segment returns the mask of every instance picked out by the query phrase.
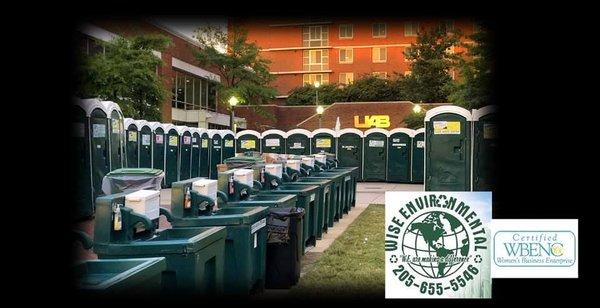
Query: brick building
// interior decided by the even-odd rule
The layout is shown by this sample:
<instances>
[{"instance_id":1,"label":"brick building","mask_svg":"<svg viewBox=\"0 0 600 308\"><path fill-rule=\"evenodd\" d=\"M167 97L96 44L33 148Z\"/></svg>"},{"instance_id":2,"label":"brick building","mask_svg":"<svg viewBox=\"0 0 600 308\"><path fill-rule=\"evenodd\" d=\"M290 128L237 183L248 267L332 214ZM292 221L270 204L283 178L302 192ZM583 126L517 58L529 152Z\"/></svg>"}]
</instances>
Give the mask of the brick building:
<instances>
[{"instance_id":1,"label":"brick building","mask_svg":"<svg viewBox=\"0 0 600 308\"><path fill-rule=\"evenodd\" d=\"M144 34L163 34L172 40L171 46L162 52L154 51L155 55L161 58L163 64L157 68L157 72L163 79L166 89L171 89L172 94L162 103L162 122L193 127L214 128L229 128L230 122L229 113L223 105L218 103L215 84L220 82L220 76L215 73L214 69L199 66L194 55L194 51L200 48L194 40L172 28L153 20L137 19L133 20L96 20L83 23L77 28L76 38L78 47L86 53L99 53L104 52L103 47L97 43L101 41L109 41L117 37L129 37ZM239 128L244 128L246 123L244 118L235 118Z\"/></svg>"},{"instance_id":2,"label":"brick building","mask_svg":"<svg viewBox=\"0 0 600 308\"><path fill-rule=\"evenodd\" d=\"M374 74L383 78L388 78L395 74L410 74L410 62L404 58L404 50L417 40L417 32L444 22L447 28L458 28L465 35L471 35L477 28L477 23L470 20L436 20L373 18L336 18L304 19L261 18L263 19L245 18L229 19L229 28L238 27L248 30L248 40L261 47L261 56L271 60L271 74L278 76L273 85L278 91L279 104L283 103L289 91L306 83L312 84L316 81L328 83L348 84L366 74ZM460 47L454 47L448 52L458 52Z\"/></svg>"}]
</instances>

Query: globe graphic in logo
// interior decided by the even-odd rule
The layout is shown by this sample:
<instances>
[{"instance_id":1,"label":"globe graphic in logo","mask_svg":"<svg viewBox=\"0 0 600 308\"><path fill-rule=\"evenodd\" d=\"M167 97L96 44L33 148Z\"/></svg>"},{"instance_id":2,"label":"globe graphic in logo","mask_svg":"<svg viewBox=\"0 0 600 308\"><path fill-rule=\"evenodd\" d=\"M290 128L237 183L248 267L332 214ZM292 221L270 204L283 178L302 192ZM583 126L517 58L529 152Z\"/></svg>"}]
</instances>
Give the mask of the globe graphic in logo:
<instances>
[{"instance_id":1,"label":"globe graphic in logo","mask_svg":"<svg viewBox=\"0 0 600 308\"><path fill-rule=\"evenodd\" d=\"M443 278L451 275L458 271L464 263L463 261L449 260L453 257L467 257L469 252L469 236L463 224L456 218L449 213L438 211L434 211L425 213L415 218L408 226L403 236L403 245L402 250L405 255L409 255L412 259L408 263L411 268L422 276L430 278ZM434 259L437 257L443 257L442 261L438 262ZM417 261L413 260L413 257L418 257Z\"/></svg>"}]
</instances>

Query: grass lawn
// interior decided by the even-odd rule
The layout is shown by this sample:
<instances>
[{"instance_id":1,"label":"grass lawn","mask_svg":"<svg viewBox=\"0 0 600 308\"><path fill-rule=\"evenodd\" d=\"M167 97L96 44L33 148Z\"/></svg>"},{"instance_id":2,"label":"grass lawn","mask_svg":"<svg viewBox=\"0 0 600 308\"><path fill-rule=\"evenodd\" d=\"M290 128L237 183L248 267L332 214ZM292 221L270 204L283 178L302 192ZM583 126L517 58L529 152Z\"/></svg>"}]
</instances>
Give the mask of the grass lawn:
<instances>
[{"instance_id":1,"label":"grass lawn","mask_svg":"<svg viewBox=\"0 0 600 308\"><path fill-rule=\"evenodd\" d=\"M333 297L374 298L384 298L384 292L384 205L378 204L371 204L348 228L323 254L301 280L298 285L291 289L290 295L305 298L329 298Z\"/></svg>"}]
</instances>

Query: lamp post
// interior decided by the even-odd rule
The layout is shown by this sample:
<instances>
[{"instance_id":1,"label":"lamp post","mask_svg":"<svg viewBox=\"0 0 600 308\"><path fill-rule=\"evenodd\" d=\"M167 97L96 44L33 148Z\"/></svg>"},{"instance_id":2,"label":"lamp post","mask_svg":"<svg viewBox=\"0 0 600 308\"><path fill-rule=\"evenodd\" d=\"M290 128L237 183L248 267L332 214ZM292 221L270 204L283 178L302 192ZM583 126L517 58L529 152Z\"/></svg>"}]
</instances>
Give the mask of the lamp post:
<instances>
[{"instance_id":1,"label":"lamp post","mask_svg":"<svg viewBox=\"0 0 600 308\"><path fill-rule=\"evenodd\" d=\"M323 127L322 126L322 115L324 112L324 107L320 105L318 107L317 105L316 111L318 115L319 123L319 128Z\"/></svg>"},{"instance_id":2,"label":"lamp post","mask_svg":"<svg viewBox=\"0 0 600 308\"><path fill-rule=\"evenodd\" d=\"M422 109L420 105L419 104L415 104L415 106L413 108L413 112L417 114L421 112Z\"/></svg>"},{"instance_id":3,"label":"lamp post","mask_svg":"<svg viewBox=\"0 0 600 308\"><path fill-rule=\"evenodd\" d=\"M233 97L232 95L228 101L230 105L231 112L230 113L230 127L234 134L236 133L236 129L234 121L235 114L234 111L234 107L238 104L239 100L234 96Z\"/></svg>"}]
</instances>

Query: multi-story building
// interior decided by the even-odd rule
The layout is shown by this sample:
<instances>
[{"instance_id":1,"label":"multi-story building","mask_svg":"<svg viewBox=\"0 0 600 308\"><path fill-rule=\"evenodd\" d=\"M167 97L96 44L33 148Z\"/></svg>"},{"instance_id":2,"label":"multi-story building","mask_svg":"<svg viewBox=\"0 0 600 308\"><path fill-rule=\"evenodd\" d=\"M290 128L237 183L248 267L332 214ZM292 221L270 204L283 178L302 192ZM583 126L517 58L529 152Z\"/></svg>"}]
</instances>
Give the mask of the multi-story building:
<instances>
[{"instance_id":1,"label":"multi-story building","mask_svg":"<svg viewBox=\"0 0 600 308\"><path fill-rule=\"evenodd\" d=\"M163 63L157 68L157 72L162 78L166 89L171 89L171 94L163 103L161 107L162 117L161 122L193 127L212 128L230 128L230 118L229 113L223 105L217 102L216 86L220 79L213 69L199 66L194 55L194 51L200 48L198 42L172 28L155 20L98 20L81 23L76 34L77 46L88 54L105 52L99 41L110 41L116 37L128 37L145 34L161 34L171 38L172 44L162 52L154 51L155 55L161 59ZM246 124L244 118L235 118L238 128L245 128Z\"/></svg>"},{"instance_id":2,"label":"multi-story building","mask_svg":"<svg viewBox=\"0 0 600 308\"><path fill-rule=\"evenodd\" d=\"M348 84L366 74L372 74L384 78L388 78L395 74L410 75L410 61L405 58L404 50L416 41L418 32L440 23L445 23L447 28L459 28L464 35L471 35L477 28L477 23L471 20L427 20L403 18L392 19L388 18L361 19L336 17L316 20L284 19L270 18L266 19L240 18L229 20L229 28L238 27L248 30L248 40L257 44L261 49L261 56L271 60L271 74L278 76L273 84L278 91L278 98L281 103L291 90L306 83L313 84L316 80L322 84L333 83ZM452 48L449 52L457 52L459 47Z\"/></svg>"}]
</instances>

